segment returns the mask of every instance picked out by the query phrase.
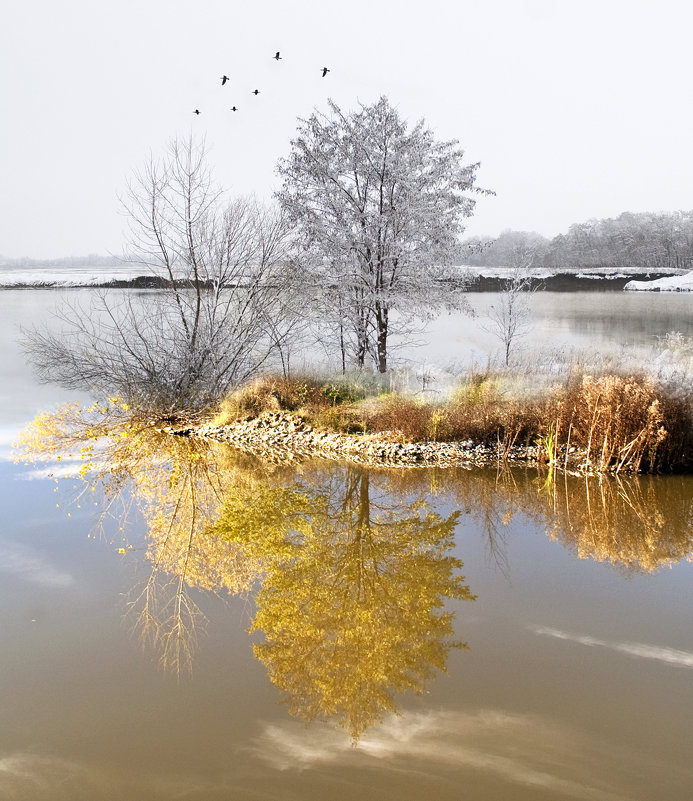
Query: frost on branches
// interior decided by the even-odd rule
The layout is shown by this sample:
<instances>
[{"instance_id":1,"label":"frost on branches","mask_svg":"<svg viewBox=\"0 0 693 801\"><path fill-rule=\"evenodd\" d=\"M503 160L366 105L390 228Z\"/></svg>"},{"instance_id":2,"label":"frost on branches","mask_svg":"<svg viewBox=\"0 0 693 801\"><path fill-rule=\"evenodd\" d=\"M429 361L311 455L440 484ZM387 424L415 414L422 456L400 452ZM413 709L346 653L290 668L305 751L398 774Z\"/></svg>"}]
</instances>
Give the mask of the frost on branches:
<instances>
[{"instance_id":1,"label":"frost on branches","mask_svg":"<svg viewBox=\"0 0 693 801\"><path fill-rule=\"evenodd\" d=\"M284 180L277 198L303 238L307 250L302 265L305 286L311 287L312 301L338 341L343 369L350 358L360 367L372 359L380 373L387 370L388 336L410 332L413 320L424 319L436 308L459 308L464 305L463 282L454 278L449 267L457 251L464 219L473 214L475 194L490 194L475 186L478 164L465 164L458 141L438 141L421 120L410 131L386 97L347 115L331 100L329 114L314 113L308 120L301 120L289 157L280 162L279 171Z\"/></svg>"}]
</instances>

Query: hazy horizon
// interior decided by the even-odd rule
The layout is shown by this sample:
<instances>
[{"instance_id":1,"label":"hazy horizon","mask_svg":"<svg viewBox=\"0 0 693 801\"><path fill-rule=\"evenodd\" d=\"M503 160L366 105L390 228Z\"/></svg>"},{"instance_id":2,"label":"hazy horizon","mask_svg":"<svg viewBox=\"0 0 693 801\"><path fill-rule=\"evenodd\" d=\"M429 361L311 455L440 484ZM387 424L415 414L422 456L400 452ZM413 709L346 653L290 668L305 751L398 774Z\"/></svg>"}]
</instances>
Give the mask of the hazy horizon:
<instances>
[{"instance_id":1,"label":"hazy horizon","mask_svg":"<svg viewBox=\"0 0 693 801\"><path fill-rule=\"evenodd\" d=\"M86 0L38 1L30 6L13 3L6 12L0 60L6 79L0 88L6 123L0 131L0 172L3 176L1 251L5 259L44 259L80 254L121 254L126 224L117 198L124 193L129 175L176 136L205 137L217 181L233 195L253 194L267 201L280 184L275 169L278 159L287 155L298 118L326 108L330 97L346 111L386 95L410 124L423 117L438 139L459 139L469 162L480 162L478 185L495 191L497 196L480 198L465 235L495 237L504 229L535 231L550 238L585 220L617 217L624 212L667 212L692 209L693 163L689 147L688 33L693 27L693 9L686 3L666 0L655 7L646 2L551 2L547 0L492 0L484 5L465 0L453 6L440 0L425 4L354 1L347 7L330 7L311 0L299 0L291 6L268 0L260 16L252 7L201 0L193 15L181 0L152 0L145 5L126 0L114 6L96 6Z\"/></svg>"}]
</instances>

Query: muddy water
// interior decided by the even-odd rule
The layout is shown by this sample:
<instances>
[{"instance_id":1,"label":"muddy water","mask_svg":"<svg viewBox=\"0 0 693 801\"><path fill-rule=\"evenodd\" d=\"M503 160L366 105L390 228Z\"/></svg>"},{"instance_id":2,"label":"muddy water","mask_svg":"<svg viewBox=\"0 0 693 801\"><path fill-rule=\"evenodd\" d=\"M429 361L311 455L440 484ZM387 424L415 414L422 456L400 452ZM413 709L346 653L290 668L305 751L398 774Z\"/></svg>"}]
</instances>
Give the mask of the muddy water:
<instances>
[{"instance_id":1,"label":"muddy water","mask_svg":"<svg viewBox=\"0 0 693 801\"><path fill-rule=\"evenodd\" d=\"M222 446L202 446L145 432L122 439L118 433L93 473L54 484L44 471L79 469L68 461L16 471L3 482L4 508L16 510L3 544L2 772L0 778L12 798L173 798L298 797L459 798L515 798L688 798L693 783L688 735L693 647L690 634L693 480L678 477L599 481L522 472L443 470L366 471L349 465L310 461L290 466L262 464Z\"/></svg>"},{"instance_id":2,"label":"muddy water","mask_svg":"<svg viewBox=\"0 0 693 801\"><path fill-rule=\"evenodd\" d=\"M79 459L0 465L3 522L0 526L0 721L0 797L15 799L416 799L690 799L693 786L689 725L693 704L692 478L588 479L528 471L364 470L333 462L267 465L218 446L206 448L144 431L123 438L116 429L82 479ZM6 427L52 397L50 388L33 387L16 352L3 385ZM37 449L49 450L51 429L47 424Z\"/></svg>"}]
</instances>

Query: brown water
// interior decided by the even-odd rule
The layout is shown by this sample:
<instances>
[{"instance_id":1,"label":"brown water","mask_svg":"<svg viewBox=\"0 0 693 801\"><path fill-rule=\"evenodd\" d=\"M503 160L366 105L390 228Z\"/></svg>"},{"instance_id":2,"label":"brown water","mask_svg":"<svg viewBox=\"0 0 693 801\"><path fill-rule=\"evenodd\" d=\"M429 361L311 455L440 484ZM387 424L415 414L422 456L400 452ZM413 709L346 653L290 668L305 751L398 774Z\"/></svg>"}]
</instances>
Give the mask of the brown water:
<instances>
[{"instance_id":1,"label":"brown water","mask_svg":"<svg viewBox=\"0 0 693 801\"><path fill-rule=\"evenodd\" d=\"M3 541L2 726L0 741L0 791L16 799L438 798L513 799L689 799L693 785L688 724L693 707L691 617L693 482L690 478L591 479L518 471L436 469L370 470L323 462L271 466L221 446L207 447L146 432L121 438L118 432L105 461L85 478L54 483L40 470L71 469L65 461L3 481L4 507L24 506L24 518Z\"/></svg>"},{"instance_id":2,"label":"brown water","mask_svg":"<svg viewBox=\"0 0 693 801\"><path fill-rule=\"evenodd\" d=\"M208 449L151 434L116 436L84 479L54 477L77 473L85 461L55 460L28 466L0 461L0 798L21 801L141 799L411 799L532 800L536 799L681 800L693 798L690 725L693 706L692 563L693 478L588 479L524 471L415 469L366 471L333 462L267 465L217 445ZM65 394L33 383L18 351L8 341L0 377L0 432L7 441L21 423ZM663 305L650 298L640 302L643 341L656 330L683 330L687 309ZM3 320L31 318L50 293L2 293ZM571 307L587 314L582 295ZM644 308L661 309L653 324ZM46 451L51 427L37 445Z\"/></svg>"}]
</instances>

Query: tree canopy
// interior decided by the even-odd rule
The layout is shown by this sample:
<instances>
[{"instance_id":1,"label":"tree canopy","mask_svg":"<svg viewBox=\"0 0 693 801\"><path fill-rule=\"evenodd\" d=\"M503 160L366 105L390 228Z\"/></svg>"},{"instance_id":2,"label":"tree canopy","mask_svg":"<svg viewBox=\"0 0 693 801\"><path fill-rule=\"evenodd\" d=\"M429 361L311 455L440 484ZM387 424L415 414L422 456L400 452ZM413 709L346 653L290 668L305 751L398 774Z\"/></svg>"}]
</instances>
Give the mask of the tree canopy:
<instances>
[{"instance_id":1,"label":"tree canopy","mask_svg":"<svg viewBox=\"0 0 693 801\"><path fill-rule=\"evenodd\" d=\"M385 96L375 103L346 114L331 100L328 114L317 113L301 121L289 155L278 164L283 183L277 198L303 240L306 249L302 265L305 286L311 287L313 304L328 322L341 350L343 368L348 357L361 367L371 359L381 373L387 370L388 338L395 330L407 329L413 319L427 317L436 306L460 307L465 301L460 285L451 286L446 265L451 264L458 249L463 220L474 212L474 195L483 191L476 187L477 164L464 164L464 153L456 140L438 141L422 120L410 129Z\"/></svg>"}]
</instances>

